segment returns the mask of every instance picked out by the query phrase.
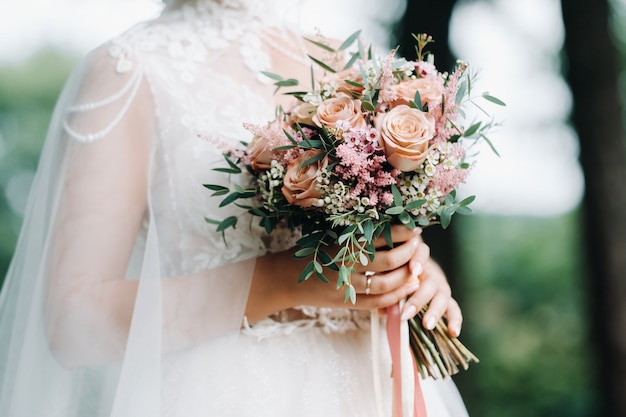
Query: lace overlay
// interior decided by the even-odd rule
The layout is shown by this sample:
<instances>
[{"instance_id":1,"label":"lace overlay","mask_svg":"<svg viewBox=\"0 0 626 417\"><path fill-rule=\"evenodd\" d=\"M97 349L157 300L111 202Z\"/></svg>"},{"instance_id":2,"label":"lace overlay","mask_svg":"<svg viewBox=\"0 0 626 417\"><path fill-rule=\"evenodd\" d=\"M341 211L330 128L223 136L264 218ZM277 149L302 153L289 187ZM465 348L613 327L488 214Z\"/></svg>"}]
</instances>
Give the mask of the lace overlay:
<instances>
[{"instance_id":1,"label":"lace overlay","mask_svg":"<svg viewBox=\"0 0 626 417\"><path fill-rule=\"evenodd\" d=\"M300 307L280 312L256 323L252 327L245 320L242 332L243 334L255 337L259 340L279 335L286 336L316 328L327 334L332 333L343 333L360 329L370 329L369 312L344 309L318 308L307 306Z\"/></svg>"}]
</instances>

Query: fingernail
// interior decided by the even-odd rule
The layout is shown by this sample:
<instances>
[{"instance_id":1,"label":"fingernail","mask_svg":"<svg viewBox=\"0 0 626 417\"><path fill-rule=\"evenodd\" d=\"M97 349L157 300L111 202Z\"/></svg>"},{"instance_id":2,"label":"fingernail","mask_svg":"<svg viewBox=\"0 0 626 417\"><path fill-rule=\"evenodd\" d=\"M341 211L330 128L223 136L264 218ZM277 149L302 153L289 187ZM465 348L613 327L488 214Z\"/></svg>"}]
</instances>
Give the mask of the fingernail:
<instances>
[{"instance_id":1,"label":"fingernail","mask_svg":"<svg viewBox=\"0 0 626 417\"><path fill-rule=\"evenodd\" d=\"M415 306L411 304L407 304L409 305L406 305L403 311L401 318L403 320L407 320L415 316L415 315L417 311Z\"/></svg>"},{"instance_id":2,"label":"fingernail","mask_svg":"<svg viewBox=\"0 0 626 417\"><path fill-rule=\"evenodd\" d=\"M422 233L422 228L416 227L418 228L413 229L414 234L421 235Z\"/></svg>"},{"instance_id":3,"label":"fingernail","mask_svg":"<svg viewBox=\"0 0 626 417\"><path fill-rule=\"evenodd\" d=\"M415 277L417 277L423 272L423 268L421 263L416 261L411 264L411 271Z\"/></svg>"},{"instance_id":4,"label":"fingernail","mask_svg":"<svg viewBox=\"0 0 626 417\"><path fill-rule=\"evenodd\" d=\"M425 325L426 329L431 330L435 328L436 324L436 318L433 316L429 316L426 320L426 321Z\"/></svg>"},{"instance_id":5,"label":"fingernail","mask_svg":"<svg viewBox=\"0 0 626 417\"><path fill-rule=\"evenodd\" d=\"M460 336L461 328L455 325L450 327L449 328L452 334L452 336L456 337Z\"/></svg>"}]
</instances>

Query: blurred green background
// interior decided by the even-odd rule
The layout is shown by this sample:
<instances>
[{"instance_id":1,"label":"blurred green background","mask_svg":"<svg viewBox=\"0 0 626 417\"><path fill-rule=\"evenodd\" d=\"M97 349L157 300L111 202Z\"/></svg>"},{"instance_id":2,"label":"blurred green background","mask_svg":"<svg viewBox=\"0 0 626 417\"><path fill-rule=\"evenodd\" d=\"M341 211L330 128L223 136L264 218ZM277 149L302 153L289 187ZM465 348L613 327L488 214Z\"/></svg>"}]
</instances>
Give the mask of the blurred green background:
<instances>
[{"instance_id":1,"label":"blurred green background","mask_svg":"<svg viewBox=\"0 0 626 417\"><path fill-rule=\"evenodd\" d=\"M570 417L597 416L599 396L590 336L587 292L589 284L583 251L580 202L567 209L546 214L480 210L473 216L455 218L453 231L459 247L459 274L454 291L461 303L465 316L463 340L482 361L456 378L472 417L498 417L559 416ZM0 61L0 236L0 279L5 275L18 235L27 193L36 165L54 103L65 80L80 54L63 50L45 48L16 61ZM612 28L618 40L624 35L623 15L619 6L614 3ZM547 59L559 62L561 51L557 47ZM486 0L460 3L494 3ZM500 97L508 101L512 97Z\"/></svg>"}]
</instances>

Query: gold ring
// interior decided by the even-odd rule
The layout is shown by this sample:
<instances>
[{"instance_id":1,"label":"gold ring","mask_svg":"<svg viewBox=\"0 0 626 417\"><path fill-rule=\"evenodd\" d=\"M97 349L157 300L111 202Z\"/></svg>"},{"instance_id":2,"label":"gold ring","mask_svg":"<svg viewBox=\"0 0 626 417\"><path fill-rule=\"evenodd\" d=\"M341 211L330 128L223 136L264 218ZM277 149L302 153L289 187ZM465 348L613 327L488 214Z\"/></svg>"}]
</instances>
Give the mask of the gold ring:
<instances>
[{"instance_id":1,"label":"gold ring","mask_svg":"<svg viewBox=\"0 0 626 417\"><path fill-rule=\"evenodd\" d=\"M373 277L375 273L371 271L367 271L363 274L366 278L365 294L368 295L371 293L371 289L372 275Z\"/></svg>"}]
</instances>

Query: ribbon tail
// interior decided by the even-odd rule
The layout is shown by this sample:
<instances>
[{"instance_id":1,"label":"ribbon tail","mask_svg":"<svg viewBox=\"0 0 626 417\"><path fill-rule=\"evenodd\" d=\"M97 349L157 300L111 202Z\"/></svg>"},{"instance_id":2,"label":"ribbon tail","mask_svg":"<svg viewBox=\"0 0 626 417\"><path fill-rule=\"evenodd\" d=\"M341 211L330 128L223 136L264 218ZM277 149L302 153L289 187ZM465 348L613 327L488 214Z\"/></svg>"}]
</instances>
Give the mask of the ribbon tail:
<instances>
[{"instance_id":1,"label":"ribbon tail","mask_svg":"<svg viewBox=\"0 0 626 417\"><path fill-rule=\"evenodd\" d=\"M387 308L387 333L388 341L391 353L393 377L393 390L392 417L427 417L425 403L419 382L419 377L417 371L417 366L410 350L408 327L407 321L401 320L400 310L401 308L400 304L396 304Z\"/></svg>"},{"instance_id":2,"label":"ribbon tail","mask_svg":"<svg viewBox=\"0 0 626 417\"><path fill-rule=\"evenodd\" d=\"M385 415L384 411L382 390L381 383L380 358L381 357L379 344L380 336L380 326L379 313L377 309L373 309L370 316L371 324L371 334L372 356L372 366L374 390L374 394L378 417L384 417Z\"/></svg>"}]
</instances>

